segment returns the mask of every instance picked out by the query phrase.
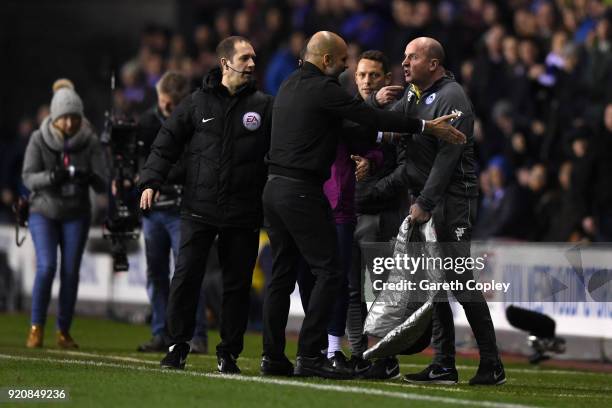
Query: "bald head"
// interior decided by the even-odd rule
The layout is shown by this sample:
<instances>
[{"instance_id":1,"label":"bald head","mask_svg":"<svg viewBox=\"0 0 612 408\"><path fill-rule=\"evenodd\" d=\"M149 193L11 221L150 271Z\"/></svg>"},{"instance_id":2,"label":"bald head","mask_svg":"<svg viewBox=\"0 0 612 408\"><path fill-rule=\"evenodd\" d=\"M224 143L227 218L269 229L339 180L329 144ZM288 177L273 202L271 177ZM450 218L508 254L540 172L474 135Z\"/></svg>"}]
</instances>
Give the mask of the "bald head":
<instances>
[{"instance_id":1,"label":"bald head","mask_svg":"<svg viewBox=\"0 0 612 408\"><path fill-rule=\"evenodd\" d=\"M444 64L445 54L442 46L437 40L427 37L420 37L407 44L405 52L405 58L402 64L406 82L411 83L422 90L426 89L445 74Z\"/></svg>"},{"instance_id":2,"label":"bald head","mask_svg":"<svg viewBox=\"0 0 612 408\"><path fill-rule=\"evenodd\" d=\"M314 34L309 41L306 48L306 52L304 56L304 60L313 64L327 75L336 76L346 69L347 49L347 43L338 35L329 31L321 31Z\"/></svg>"},{"instance_id":3,"label":"bald head","mask_svg":"<svg viewBox=\"0 0 612 408\"><path fill-rule=\"evenodd\" d=\"M429 59L436 59L439 61L439 65L442 66L445 60L445 55L444 50L441 44L436 40L432 38L428 37L419 37L412 41L407 45L414 44L416 48L421 50Z\"/></svg>"}]
</instances>

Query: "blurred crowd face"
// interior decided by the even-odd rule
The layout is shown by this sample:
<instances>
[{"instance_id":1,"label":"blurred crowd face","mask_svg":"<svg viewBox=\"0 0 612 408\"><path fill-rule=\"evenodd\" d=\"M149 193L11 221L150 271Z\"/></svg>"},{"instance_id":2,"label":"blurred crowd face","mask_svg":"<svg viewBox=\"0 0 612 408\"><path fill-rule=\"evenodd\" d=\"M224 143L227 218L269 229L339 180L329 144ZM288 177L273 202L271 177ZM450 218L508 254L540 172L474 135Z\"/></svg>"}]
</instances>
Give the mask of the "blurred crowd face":
<instances>
[{"instance_id":1,"label":"blurred crowd face","mask_svg":"<svg viewBox=\"0 0 612 408\"><path fill-rule=\"evenodd\" d=\"M416 27L423 27L429 23L431 19L432 13L431 4L426 1L420 1L415 4L414 11L412 18L413 25Z\"/></svg>"},{"instance_id":2,"label":"blurred crowd face","mask_svg":"<svg viewBox=\"0 0 612 408\"><path fill-rule=\"evenodd\" d=\"M421 89L424 89L438 65L434 60L429 58L425 49L415 41L411 41L407 46L405 50L405 57L402 63L402 65L404 72L404 78L407 83L411 83Z\"/></svg>"},{"instance_id":3,"label":"blurred crowd face","mask_svg":"<svg viewBox=\"0 0 612 408\"><path fill-rule=\"evenodd\" d=\"M526 38L535 36L537 33L537 24L536 19L534 15L528 11L523 9L519 9L514 15L514 29L516 33L519 37Z\"/></svg>"},{"instance_id":4,"label":"blurred crowd face","mask_svg":"<svg viewBox=\"0 0 612 408\"><path fill-rule=\"evenodd\" d=\"M530 66L534 65L537 61L537 53L538 51L535 44L529 40L522 40L519 45L519 55L521 60L526 66Z\"/></svg>"},{"instance_id":5,"label":"blurred crowd face","mask_svg":"<svg viewBox=\"0 0 612 408\"><path fill-rule=\"evenodd\" d=\"M501 168L497 166L490 166L488 170L489 177L492 189L495 191L502 189L504 186L504 177L503 172Z\"/></svg>"},{"instance_id":6,"label":"blurred crowd face","mask_svg":"<svg viewBox=\"0 0 612 408\"><path fill-rule=\"evenodd\" d=\"M545 166L541 164L535 164L531 169L529 177L529 187L532 191L536 192L543 191L546 186L546 179L547 175Z\"/></svg>"},{"instance_id":7,"label":"blurred crowd face","mask_svg":"<svg viewBox=\"0 0 612 408\"><path fill-rule=\"evenodd\" d=\"M610 132L612 132L612 103L611 103L606 106L604 113L604 125L606 129Z\"/></svg>"},{"instance_id":8,"label":"blurred crowd face","mask_svg":"<svg viewBox=\"0 0 612 408\"><path fill-rule=\"evenodd\" d=\"M303 32L297 31L291 35L289 43L290 49L292 54L297 58L299 58L306 44L306 40Z\"/></svg>"},{"instance_id":9,"label":"blurred crowd face","mask_svg":"<svg viewBox=\"0 0 612 408\"><path fill-rule=\"evenodd\" d=\"M57 129L66 137L70 137L74 135L78 132L80 128L82 123L82 119L80 115L76 114L66 114L68 115L63 115L58 118L53 122L53 126Z\"/></svg>"},{"instance_id":10,"label":"blurred crowd face","mask_svg":"<svg viewBox=\"0 0 612 408\"><path fill-rule=\"evenodd\" d=\"M234 44L235 52L231 60L224 63L222 62L224 66L223 72L223 76L227 78L226 83L233 87L238 87L249 81L253 76L255 68L255 51L250 43L242 41Z\"/></svg>"},{"instance_id":11,"label":"blurred crowd face","mask_svg":"<svg viewBox=\"0 0 612 408\"><path fill-rule=\"evenodd\" d=\"M386 74L383 69L383 66L381 62L367 59L361 59L357 65L355 76L355 80L359 93L364 100L373 93L377 91L384 86L390 84L390 73Z\"/></svg>"},{"instance_id":12,"label":"blurred crowd face","mask_svg":"<svg viewBox=\"0 0 612 408\"><path fill-rule=\"evenodd\" d=\"M568 161L562 164L560 168L558 177L559 183L563 191L569 191L571 184L572 163Z\"/></svg>"},{"instance_id":13,"label":"blurred crowd face","mask_svg":"<svg viewBox=\"0 0 612 408\"><path fill-rule=\"evenodd\" d=\"M394 19L399 26L406 27L412 26L412 5L408 1L402 0L394 0L392 4L392 14Z\"/></svg>"},{"instance_id":14,"label":"blurred crowd face","mask_svg":"<svg viewBox=\"0 0 612 408\"><path fill-rule=\"evenodd\" d=\"M563 52L563 50L568 41L568 37L566 32L562 31L557 31L553 36L551 44L551 51L554 53L561 55Z\"/></svg>"},{"instance_id":15,"label":"blurred crowd face","mask_svg":"<svg viewBox=\"0 0 612 408\"><path fill-rule=\"evenodd\" d=\"M542 33L549 33L553 30L555 22L555 15L554 10L552 4L546 2L542 2L538 8L536 16L536 20L538 27Z\"/></svg>"},{"instance_id":16,"label":"blurred crowd face","mask_svg":"<svg viewBox=\"0 0 612 408\"><path fill-rule=\"evenodd\" d=\"M497 57L501 53L502 49L502 40L504 36L504 28L500 25L495 25L487 31L485 38L486 45L489 55Z\"/></svg>"},{"instance_id":17,"label":"blurred crowd face","mask_svg":"<svg viewBox=\"0 0 612 408\"><path fill-rule=\"evenodd\" d=\"M505 60L507 64L512 65L517 64L519 59L518 54L518 43L515 37L508 36L504 38L502 43L503 55Z\"/></svg>"},{"instance_id":18,"label":"blurred crowd face","mask_svg":"<svg viewBox=\"0 0 612 408\"><path fill-rule=\"evenodd\" d=\"M158 93L158 106L161 113L165 118L169 117L177 104L169 94L162 92Z\"/></svg>"},{"instance_id":19,"label":"blurred crowd face","mask_svg":"<svg viewBox=\"0 0 612 408\"><path fill-rule=\"evenodd\" d=\"M248 37L250 32L250 25L251 25L249 16L246 10L239 10L234 17L234 28L237 34L243 36Z\"/></svg>"}]
</instances>

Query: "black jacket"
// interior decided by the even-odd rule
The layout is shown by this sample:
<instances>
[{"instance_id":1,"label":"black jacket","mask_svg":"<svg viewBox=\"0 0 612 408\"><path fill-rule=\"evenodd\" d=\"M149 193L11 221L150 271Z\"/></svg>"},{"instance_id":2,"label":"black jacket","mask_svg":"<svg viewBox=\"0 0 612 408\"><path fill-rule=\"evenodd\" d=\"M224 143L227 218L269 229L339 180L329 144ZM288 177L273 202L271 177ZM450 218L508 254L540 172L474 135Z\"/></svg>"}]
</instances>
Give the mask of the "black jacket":
<instances>
[{"instance_id":1,"label":"black jacket","mask_svg":"<svg viewBox=\"0 0 612 408\"><path fill-rule=\"evenodd\" d=\"M315 65L305 62L303 66L290 75L282 84L275 99L272 126L271 146L267 159L270 169L270 174L282 175L323 184L330 176L330 170L334 160L339 136L346 134L353 137L370 135L373 140L377 131L393 131L414 133L421 130L422 122L404 115L373 108L349 95L340 85L337 79L323 74ZM348 120L370 127L365 129L352 125L349 130L344 120Z\"/></svg>"},{"instance_id":2,"label":"black jacket","mask_svg":"<svg viewBox=\"0 0 612 408\"><path fill-rule=\"evenodd\" d=\"M140 117L138 123L139 162L139 169L142 169L150 153L152 145L159 131L166 119L160 112L156 105L144 112ZM168 195L172 196L173 185L183 185L185 180L185 175L186 169L184 160L178 160L171 169L166 178L165 184L160 187L161 191Z\"/></svg>"},{"instance_id":3,"label":"black jacket","mask_svg":"<svg viewBox=\"0 0 612 408\"><path fill-rule=\"evenodd\" d=\"M189 217L219 227L235 227L254 228L260 226L263 218L261 196L267 172L263 159L269 147L271 118L272 97L256 90L254 81L245 84L233 97L221 83L221 71L216 67L206 76L202 87L183 100L164 123L151 148L151 152L141 173L140 188L159 189L173 165L185 150L186 173L181 212L183 217Z\"/></svg>"},{"instance_id":4,"label":"black jacket","mask_svg":"<svg viewBox=\"0 0 612 408\"><path fill-rule=\"evenodd\" d=\"M398 157L400 164L393 173L378 182L376 188L377 197L393 197L406 188L412 189L414 193L418 194L417 201L424 210L431 212L445 193L463 197L478 197L478 192L473 133L474 115L471 103L462 88L450 73L436 82L419 97L412 86L391 109L412 116L417 116L428 120L457 111L462 115L451 123L467 136L467 144L451 144L427 135L419 134L409 138L404 138ZM369 102L374 102L371 98Z\"/></svg>"}]
</instances>

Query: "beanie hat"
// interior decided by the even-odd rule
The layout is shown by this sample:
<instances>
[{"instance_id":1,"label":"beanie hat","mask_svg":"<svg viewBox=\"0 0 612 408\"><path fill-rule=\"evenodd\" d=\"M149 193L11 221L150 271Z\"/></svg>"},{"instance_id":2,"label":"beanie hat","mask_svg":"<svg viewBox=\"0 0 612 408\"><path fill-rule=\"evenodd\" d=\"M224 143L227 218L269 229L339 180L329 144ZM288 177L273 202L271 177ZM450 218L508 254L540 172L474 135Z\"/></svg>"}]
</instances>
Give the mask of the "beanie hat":
<instances>
[{"instance_id":1,"label":"beanie hat","mask_svg":"<svg viewBox=\"0 0 612 408\"><path fill-rule=\"evenodd\" d=\"M77 114L83 117L83 102L77 93L69 87L61 87L55 91L51 102L50 109L51 119L53 122L63 115L72 114Z\"/></svg>"}]
</instances>

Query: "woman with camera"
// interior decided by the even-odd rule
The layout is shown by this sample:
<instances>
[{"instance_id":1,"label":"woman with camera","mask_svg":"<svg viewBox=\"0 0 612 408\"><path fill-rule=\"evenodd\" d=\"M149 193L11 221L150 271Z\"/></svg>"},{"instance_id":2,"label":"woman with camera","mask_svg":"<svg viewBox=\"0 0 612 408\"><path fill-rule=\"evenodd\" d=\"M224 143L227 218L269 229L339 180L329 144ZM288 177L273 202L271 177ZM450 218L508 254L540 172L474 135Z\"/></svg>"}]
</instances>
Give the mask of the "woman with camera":
<instances>
[{"instance_id":1,"label":"woman with camera","mask_svg":"<svg viewBox=\"0 0 612 408\"><path fill-rule=\"evenodd\" d=\"M69 333L76 301L81 260L89 230L91 205L89 195L89 186L98 192L105 192L108 177L103 150L91 125L83 116L83 104L70 81L61 80L54 83L54 93L50 107L50 114L33 134L26 149L22 175L25 186L31 191L29 225L36 253L36 273L32 295L31 327L26 345L29 349L42 347L46 317L53 282L57 267L57 248L60 247L60 285L57 320L57 344L59 348L70 349L79 348Z\"/></svg>"}]
</instances>

